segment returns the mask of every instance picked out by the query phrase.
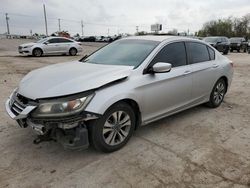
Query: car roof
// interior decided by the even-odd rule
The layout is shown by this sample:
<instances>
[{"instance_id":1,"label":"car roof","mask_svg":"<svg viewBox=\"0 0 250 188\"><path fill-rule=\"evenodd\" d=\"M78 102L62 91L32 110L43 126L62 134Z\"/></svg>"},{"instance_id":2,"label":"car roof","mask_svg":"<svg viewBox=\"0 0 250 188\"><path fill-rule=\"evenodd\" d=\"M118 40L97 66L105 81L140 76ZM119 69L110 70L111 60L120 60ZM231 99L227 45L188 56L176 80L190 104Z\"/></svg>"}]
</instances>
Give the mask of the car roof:
<instances>
[{"instance_id":1,"label":"car roof","mask_svg":"<svg viewBox=\"0 0 250 188\"><path fill-rule=\"evenodd\" d=\"M207 38L229 38L225 36L207 36L209 37L204 37Z\"/></svg>"},{"instance_id":2,"label":"car roof","mask_svg":"<svg viewBox=\"0 0 250 188\"><path fill-rule=\"evenodd\" d=\"M60 38L67 39L72 40L72 39L64 37L55 36L51 36L46 38L49 39Z\"/></svg>"},{"instance_id":3,"label":"car roof","mask_svg":"<svg viewBox=\"0 0 250 188\"><path fill-rule=\"evenodd\" d=\"M145 35L143 36L132 36L121 39L124 40L128 39L143 40L148 40L161 42L166 41L182 40L198 41L201 41L197 39L188 38L188 37L177 36L161 35Z\"/></svg>"}]
</instances>

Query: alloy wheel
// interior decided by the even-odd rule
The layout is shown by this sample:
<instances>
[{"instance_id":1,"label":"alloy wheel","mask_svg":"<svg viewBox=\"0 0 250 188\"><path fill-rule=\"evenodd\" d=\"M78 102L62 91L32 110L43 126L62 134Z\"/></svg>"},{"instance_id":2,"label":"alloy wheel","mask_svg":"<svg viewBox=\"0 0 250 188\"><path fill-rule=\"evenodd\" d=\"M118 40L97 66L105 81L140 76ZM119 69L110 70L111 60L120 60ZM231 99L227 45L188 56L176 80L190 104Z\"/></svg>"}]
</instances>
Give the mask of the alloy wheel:
<instances>
[{"instance_id":1,"label":"alloy wheel","mask_svg":"<svg viewBox=\"0 0 250 188\"><path fill-rule=\"evenodd\" d=\"M35 49L33 54L35 55L33 56L40 57L42 55L42 51L39 49Z\"/></svg>"},{"instance_id":2,"label":"alloy wheel","mask_svg":"<svg viewBox=\"0 0 250 188\"><path fill-rule=\"evenodd\" d=\"M216 87L214 91L214 93L213 98L214 96L214 102L217 104L221 103L224 97L225 93L225 87L223 83L224 82L219 82Z\"/></svg>"},{"instance_id":3,"label":"alloy wheel","mask_svg":"<svg viewBox=\"0 0 250 188\"><path fill-rule=\"evenodd\" d=\"M117 111L113 113L112 113L105 122L104 126L103 127L103 136L105 143L112 146L117 145L121 143L126 139L129 134L129 133L131 126L131 120L130 116L125 112L123 111Z\"/></svg>"}]
</instances>

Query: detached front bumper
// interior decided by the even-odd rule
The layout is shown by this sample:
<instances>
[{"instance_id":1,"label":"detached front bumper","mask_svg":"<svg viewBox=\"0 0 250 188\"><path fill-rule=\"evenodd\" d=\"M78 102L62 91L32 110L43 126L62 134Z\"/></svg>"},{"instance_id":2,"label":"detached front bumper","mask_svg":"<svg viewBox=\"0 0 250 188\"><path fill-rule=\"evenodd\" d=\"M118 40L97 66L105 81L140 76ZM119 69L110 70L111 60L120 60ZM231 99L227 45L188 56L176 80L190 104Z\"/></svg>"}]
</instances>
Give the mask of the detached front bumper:
<instances>
[{"instance_id":1,"label":"detached front bumper","mask_svg":"<svg viewBox=\"0 0 250 188\"><path fill-rule=\"evenodd\" d=\"M6 101L5 106L7 114L13 119L17 121L21 128L31 127L38 136L34 143L37 144L43 141L49 141L51 140L59 142L64 148L71 149L84 149L89 146L88 131L87 127L85 124L86 121L93 119L97 119L99 115L86 112L82 112L73 116L67 117L42 119L36 118L38 119L34 118L29 114L38 106L34 105L25 105L14 97L12 96Z\"/></svg>"},{"instance_id":2,"label":"detached front bumper","mask_svg":"<svg viewBox=\"0 0 250 188\"><path fill-rule=\"evenodd\" d=\"M27 118L28 114L36 108L36 106L28 105L30 106L23 106L23 105L18 103L17 101L13 101L13 100L9 98L9 100L8 98L5 104L5 108L7 113L11 118L15 120Z\"/></svg>"}]
</instances>

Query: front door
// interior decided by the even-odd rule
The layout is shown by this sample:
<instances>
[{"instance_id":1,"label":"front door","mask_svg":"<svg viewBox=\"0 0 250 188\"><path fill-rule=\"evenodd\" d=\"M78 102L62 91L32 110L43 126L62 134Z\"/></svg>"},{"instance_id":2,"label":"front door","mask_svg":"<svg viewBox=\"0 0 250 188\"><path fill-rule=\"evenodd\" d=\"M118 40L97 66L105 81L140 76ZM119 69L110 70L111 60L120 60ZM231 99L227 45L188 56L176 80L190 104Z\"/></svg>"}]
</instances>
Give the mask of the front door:
<instances>
[{"instance_id":1,"label":"front door","mask_svg":"<svg viewBox=\"0 0 250 188\"><path fill-rule=\"evenodd\" d=\"M164 62L172 64L172 68L169 72L163 73L145 74L141 76L141 83L145 83L137 88L143 100L143 104L141 108L143 116L142 118L144 122L149 122L153 120L164 116L175 111L177 111L185 107L190 102L191 98L192 81L190 65L187 65L187 59L185 47L184 42L176 42L167 45L158 53L150 64L149 67L158 62Z\"/></svg>"}]
</instances>

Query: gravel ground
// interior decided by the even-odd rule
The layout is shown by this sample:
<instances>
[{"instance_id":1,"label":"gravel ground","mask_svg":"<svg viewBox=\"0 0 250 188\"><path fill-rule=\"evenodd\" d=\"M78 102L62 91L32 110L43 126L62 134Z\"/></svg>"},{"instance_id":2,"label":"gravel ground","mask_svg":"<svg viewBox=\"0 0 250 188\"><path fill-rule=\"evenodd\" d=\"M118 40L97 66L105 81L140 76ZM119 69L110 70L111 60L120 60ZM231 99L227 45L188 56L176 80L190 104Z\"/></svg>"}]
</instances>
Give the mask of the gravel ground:
<instances>
[{"instance_id":1,"label":"gravel ground","mask_svg":"<svg viewBox=\"0 0 250 188\"><path fill-rule=\"evenodd\" d=\"M23 129L19 128L16 122L10 119L5 112L4 103L6 99L19 82L22 77L31 70L51 64L80 59L83 54L89 54L104 44L97 43L83 43L84 52L78 56L52 56L37 58L20 56L16 51L18 45L29 40L14 40L0 39L0 46L0 163L0 187L124 187L226 187L242 188L250 186L250 73L250 55L246 53L230 53L227 57L234 61L235 72L232 85L222 105L216 109L210 109L202 105L161 120L137 130L131 140L123 149L111 154L104 154L96 151L92 148L82 151L73 151L65 150L55 142L45 142L35 146L32 142L35 136L29 128Z\"/></svg>"}]
</instances>

